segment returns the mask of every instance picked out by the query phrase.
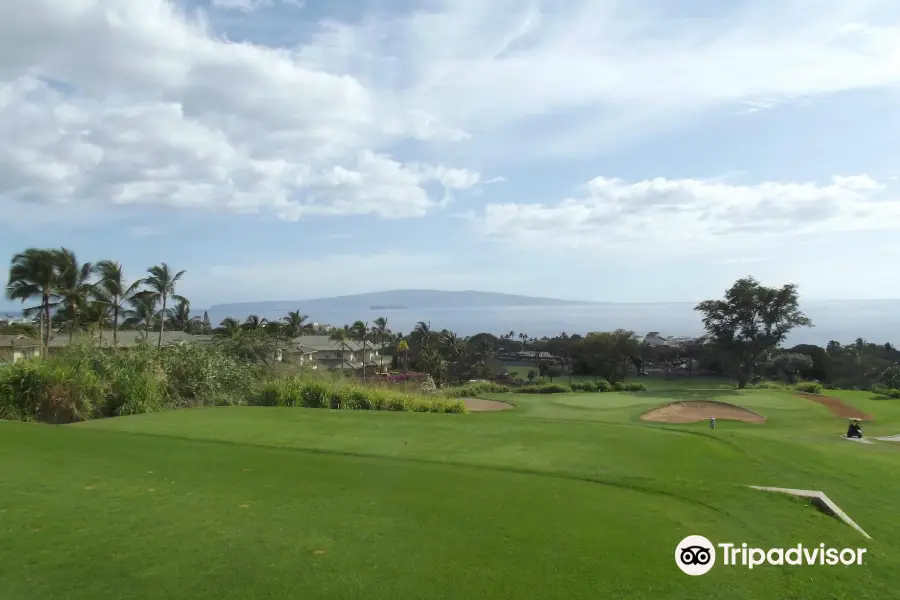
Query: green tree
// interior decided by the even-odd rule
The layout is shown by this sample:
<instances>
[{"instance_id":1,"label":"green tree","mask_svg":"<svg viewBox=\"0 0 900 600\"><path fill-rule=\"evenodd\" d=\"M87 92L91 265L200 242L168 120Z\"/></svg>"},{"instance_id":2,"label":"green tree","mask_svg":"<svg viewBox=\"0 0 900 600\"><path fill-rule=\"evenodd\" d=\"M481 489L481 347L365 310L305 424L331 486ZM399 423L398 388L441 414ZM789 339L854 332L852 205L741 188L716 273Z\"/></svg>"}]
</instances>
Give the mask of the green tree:
<instances>
[{"instance_id":1,"label":"green tree","mask_svg":"<svg viewBox=\"0 0 900 600\"><path fill-rule=\"evenodd\" d=\"M527 373L527 377L530 382L533 382L536 377L538 376L538 373L534 368L530 368Z\"/></svg>"},{"instance_id":2,"label":"green tree","mask_svg":"<svg viewBox=\"0 0 900 600\"><path fill-rule=\"evenodd\" d=\"M56 267L58 273L57 292L61 309L67 320L70 344L75 331L80 325L80 312L86 308L92 293L93 285L91 281L94 270L91 263L79 263L74 252L65 248L54 252Z\"/></svg>"},{"instance_id":3,"label":"green tree","mask_svg":"<svg viewBox=\"0 0 900 600\"><path fill-rule=\"evenodd\" d=\"M301 335L302 331L308 328L306 322L309 316L305 315L302 315L299 310L289 312L287 316L282 319L285 325L285 335L288 337L293 338Z\"/></svg>"},{"instance_id":4,"label":"green tree","mask_svg":"<svg viewBox=\"0 0 900 600\"><path fill-rule=\"evenodd\" d=\"M350 335L351 339L361 344L362 348L363 380L366 381L366 369L367 365L366 356L366 352L368 348L368 343L371 338L371 333L367 322L357 320L352 324Z\"/></svg>"},{"instance_id":5,"label":"green tree","mask_svg":"<svg viewBox=\"0 0 900 600\"><path fill-rule=\"evenodd\" d=\"M541 360L538 365L539 373L541 377L546 377L550 367L549 363L545 360Z\"/></svg>"},{"instance_id":6,"label":"green tree","mask_svg":"<svg viewBox=\"0 0 900 600\"><path fill-rule=\"evenodd\" d=\"M376 340L380 345L380 352L381 372L384 373L384 364L385 348L388 336L390 332L388 328L388 318L384 317L379 317L375 319L373 328L374 330Z\"/></svg>"},{"instance_id":7,"label":"green tree","mask_svg":"<svg viewBox=\"0 0 900 600\"><path fill-rule=\"evenodd\" d=\"M698 304L694 309L702 313L705 329L723 352L732 358L737 368L738 389L743 389L756 369L760 360L770 350L784 341L789 332L798 327L812 327L812 321L799 309L799 296L796 285L789 284L779 288L765 287L751 276L736 281L721 300L708 300Z\"/></svg>"},{"instance_id":8,"label":"green tree","mask_svg":"<svg viewBox=\"0 0 900 600\"><path fill-rule=\"evenodd\" d=\"M113 347L117 348L117 334L120 322L120 318L135 297L140 292L141 280L128 284L124 274L122 264L118 262L109 260L101 260L95 266L95 272L98 276L98 280L93 290L97 300L109 306L111 310L111 318L113 334Z\"/></svg>"},{"instance_id":9,"label":"green tree","mask_svg":"<svg viewBox=\"0 0 900 600\"><path fill-rule=\"evenodd\" d=\"M178 331L188 331L191 325L190 302L186 299L182 299L173 307L169 309L168 318L173 330Z\"/></svg>"},{"instance_id":10,"label":"green tree","mask_svg":"<svg viewBox=\"0 0 900 600\"><path fill-rule=\"evenodd\" d=\"M124 320L123 325L134 328L143 328L145 339L153 327L153 321L157 314L157 299L152 293L142 292L130 298L128 302L129 308L123 311Z\"/></svg>"},{"instance_id":11,"label":"green tree","mask_svg":"<svg viewBox=\"0 0 900 600\"><path fill-rule=\"evenodd\" d=\"M176 287L186 271L173 272L167 263L164 262L159 265L152 266L148 270L148 276L142 281L147 288L149 293L161 306L160 314L165 315L169 299L173 299L179 302L187 300L185 298L176 294ZM159 324L159 329L158 348L162 346L162 341L165 324L165 319L161 317Z\"/></svg>"},{"instance_id":12,"label":"green tree","mask_svg":"<svg viewBox=\"0 0 900 600\"><path fill-rule=\"evenodd\" d=\"M628 364L632 362L640 355L641 349L640 344L634 332L622 329L611 332L592 332L577 342L573 348L573 358L576 370L582 373L602 376L611 383L615 383L626 378Z\"/></svg>"},{"instance_id":13,"label":"green tree","mask_svg":"<svg viewBox=\"0 0 900 600\"><path fill-rule=\"evenodd\" d=\"M889 367L882 372L879 378L880 383L889 388L894 389L900 389L900 365L894 365Z\"/></svg>"},{"instance_id":14,"label":"green tree","mask_svg":"<svg viewBox=\"0 0 900 600\"><path fill-rule=\"evenodd\" d=\"M241 324L235 319L231 317L227 317L221 321L218 327L214 330L214 334L220 337L231 338L235 337L241 330Z\"/></svg>"},{"instance_id":15,"label":"green tree","mask_svg":"<svg viewBox=\"0 0 900 600\"><path fill-rule=\"evenodd\" d=\"M795 383L798 375L802 372L807 372L811 370L813 366L813 359L809 355L792 352L780 352L773 355L769 360L769 365L778 373L782 375L791 383Z\"/></svg>"},{"instance_id":16,"label":"green tree","mask_svg":"<svg viewBox=\"0 0 900 600\"><path fill-rule=\"evenodd\" d=\"M51 309L58 298L58 272L55 251L50 249L30 248L13 256L11 263L5 294L8 300L17 300L23 303L36 298L39 306L26 308L26 314L38 314L42 356L46 356L49 345L51 326Z\"/></svg>"},{"instance_id":17,"label":"green tree","mask_svg":"<svg viewBox=\"0 0 900 600\"><path fill-rule=\"evenodd\" d=\"M347 342L351 337L351 333L348 328L336 328L330 333L329 338L332 341L336 342L338 345L339 358L341 363L340 368L343 376L345 373L344 351L347 346Z\"/></svg>"}]
</instances>

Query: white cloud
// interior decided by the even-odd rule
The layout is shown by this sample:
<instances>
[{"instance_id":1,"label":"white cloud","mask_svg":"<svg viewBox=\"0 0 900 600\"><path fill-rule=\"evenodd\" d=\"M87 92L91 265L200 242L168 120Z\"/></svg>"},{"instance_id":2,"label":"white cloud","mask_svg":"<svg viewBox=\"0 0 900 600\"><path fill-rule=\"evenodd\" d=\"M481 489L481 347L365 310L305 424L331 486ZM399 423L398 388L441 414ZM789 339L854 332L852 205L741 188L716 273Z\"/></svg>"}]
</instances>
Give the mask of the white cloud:
<instances>
[{"instance_id":1,"label":"white cloud","mask_svg":"<svg viewBox=\"0 0 900 600\"><path fill-rule=\"evenodd\" d=\"M503 161L514 163L527 154L591 153L684 121L684 116L718 106L761 108L840 91L892 87L900 83L900 12L891 0L822 1L810 12L808 0L763 0L716 11L712 17L687 19L672 5L655 1L443 0L414 5L401 14L365 13L352 22L306 23L294 49L228 41L229 31L216 31L202 12L189 12L166 0L33 0L0 5L0 202L59 204L68 208L39 213L46 216L108 210L104 205L164 205L183 209L273 214L288 221L310 215L375 215L386 218L417 217L448 204L453 190L469 190L483 182L478 172L464 164L442 165L445 156L477 157L492 146ZM247 19L263 18L252 9L299 3L295 0L212 0L215 8L248 11ZM465 148L445 153L448 144Z\"/></svg>"},{"instance_id":2,"label":"white cloud","mask_svg":"<svg viewBox=\"0 0 900 600\"><path fill-rule=\"evenodd\" d=\"M103 204L130 205L136 204L237 212L269 212L289 221L311 214L372 214L388 218L420 216L448 201L449 195L425 191L429 185L458 190L475 185L479 175L467 169L394 160L388 152L394 140L441 137L427 113L377 106L372 92L351 76L325 72L303 64L295 53L244 43L229 43L212 32L202 18L190 18L165 0L99 0L60 4L51 0L35 0L27 6L6 2L0 9L0 201L65 204L83 212ZM43 217L52 218L56 211L43 211Z\"/></svg>"},{"instance_id":3,"label":"white cloud","mask_svg":"<svg viewBox=\"0 0 900 600\"><path fill-rule=\"evenodd\" d=\"M471 217L476 228L486 236L515 243L550 247L624 250L634 255L659 253L660 258L676 255L766 248L774 242L796 239L800 236L819 233L885 230L900 230L900 203L888 196L881 184L864 175L834 178L831 184L766 182L752 185L738 185L712 180L658 178L630 183L622 180L598 177L587 183L581 196L550 204L524 203L488 204L483 214Z\"/></svg>"},{"instance_id":4,"label":"white cloud","mask_svg":"<svg viewBox=\"0 0 900 600\"><path fill-rule=\"evenodd\" d=\"M223 10L235 10L247 13L274 5L272 0L211 0L211 7Z\"/></svg>"},{"instance_id":5,"label":"white cloud","mask_svg":"<svg viewBox=\"0 0 900 600\"><path fill-rule=\"evenodd\" d=\"M730 104L760 111L786 101L843 91L896 86L900 81L900 12L891 0L840 1L821 0L812 11L807 0L770 0L706 8L715 14L694 19L690 8L648 0L577 0L570 2L503 0L446 0L389 21L365 20L359 25L332 25L305 51L320 66L354 74L368 83L398 82L389 98L417 107L427 107L434 117L470 133L475 141L503 133L520 142L522 124L543 124L543 129L529 138L542 143L515 147L515 152L591 152L609 137L616 141L662 127L671 127L679 115ZM706 5L691 3L696 12Z\"/></svg>"}]
</instances>

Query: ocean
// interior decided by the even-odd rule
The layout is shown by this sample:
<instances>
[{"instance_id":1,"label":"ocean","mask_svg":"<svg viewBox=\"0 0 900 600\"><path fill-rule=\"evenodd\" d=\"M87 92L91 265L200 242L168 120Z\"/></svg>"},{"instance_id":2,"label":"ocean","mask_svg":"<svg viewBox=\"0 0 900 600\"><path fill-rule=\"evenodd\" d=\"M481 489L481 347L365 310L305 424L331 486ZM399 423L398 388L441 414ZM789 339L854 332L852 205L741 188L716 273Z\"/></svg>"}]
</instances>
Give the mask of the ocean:
<instances>
[{"instance_id":1,"label":"ocean","mask_svg":"<svg viewBox=\"0 0 900 600\"><path fill-rule=\"evenodd\" d=\"M340 326L360 319L371 323L380 316L387 317L389 328L395 332L408 333L418 321L430 322L434 329L447 329L464 336L487 332L497 335L513 331L517 334L524 332L531 337L555 336L562 332L583 334L592 331L607 331L619 328L631 330L642 336L650 332L659 332L664 336L695 336L704 333L700 315L693 310L695 303L611 303L601 304L549 306L511 306L368 310L325 310L309 313L310 321ZM870 342L900 344L900 300L853 300L809 301L802 304L802 308L814 323L815 327L797 329L788 337L787 345L806 343L824 345L831 340L849 343L860 337ZM249 315L220 313L214 306L209 312L210 321L216 325L228 315L242 320ZM286 313L258 311L259 316L269 319L280 319ZM202 315L203 310L199 309L192 313ZM21 314L9 311L9 317Z\"/></svg>"},{"instance_id":2,"label":"ocean","mask_svg":"<svg viewBox=\"0 0 900 600\"><path fill-rule=\"evenodd\" d=\"M310 320L339 326L359 320L372 322L380 316L387 317L391 331L407 333L420 321L430 322L433 329L448 329L460 335L471 335L483 332L502 334L510 331L527 333L531 337L555 336L562 332L583 334L592 331L607 331L619 328L631 330L642 336L654 330L664 336L693 336L703 334L701 315L693 310L694 303L611 303L601 304L530 307L526 306L475 308L458 307L450 308L363 310L325 310L309 314ZM847 344L859 337L877 343L891 342L900 344L900 300L835 300L803 303L802 307L816 327L794 330L786 342L790 345L805 343L824 345L832 339ZM214 326L227 316L243 319L248 315L217 314L213 308L208 315ZM284 314L257 314L268 319L281 318Z\"/></svg>"}]
</instances>

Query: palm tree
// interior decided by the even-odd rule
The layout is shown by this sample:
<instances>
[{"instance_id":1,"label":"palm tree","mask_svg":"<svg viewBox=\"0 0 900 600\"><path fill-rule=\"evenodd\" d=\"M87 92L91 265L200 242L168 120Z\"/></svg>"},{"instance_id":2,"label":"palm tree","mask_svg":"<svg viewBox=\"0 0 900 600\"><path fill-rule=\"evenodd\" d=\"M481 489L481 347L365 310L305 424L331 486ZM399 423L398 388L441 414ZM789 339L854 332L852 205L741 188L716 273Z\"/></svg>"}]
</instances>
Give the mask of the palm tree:
<instances>
[{"instance_id":1,"label":"palm tree","mask_svg":"<svg viewBox=\"0 0 900 600\"><path fill-rule=\"evenodd\" d=\"M221 336L232 338L236 336L241 331L241 325L237 320L231 317L227 317L221 321L219 327L215 329L214 333Z\"/></svg>"},{"instance_id":2,"label":"palm tree","mask_svg":"<svg viewBox=\"0 0 900 600\"><path fill-rule=\"evenodd\" d=\"M404 372L408 372L408 362L409 346L407 340L401 339L397 346L397 351L403 358Z\"/></svg>"},{"instance_id":3,"label":"palm tree","mask_svg":"<svg viewBox=\"0 0 900 600\"><path fill-rule=\"evenodd\" d=\"M286 335L292 338L300 335L301 331L309 327L310 326L304 322L308 319L308 315L302 315L299 310L289 312L287 316L283 318L286 328Z\"/></svg>"},{"instance_id":4,"label":"palm tree","mask_svg":"<svg viewBox=\"0 0 900 600\"><path fill-rule=\"evenodd\" d=\"M149 276L143 280L144 285L148 288L148 292L154 297L155 301L161 303L161 315L165 315L168 301L170 298L180 302L188 302L185 298L176 294L176 285L186 272L184 270L174 273L170 268L167 263L164 262L159 265L148 268ZM161 317L159 327L158 348L161 348L163 335L165 324L165 319Z\"/></svg>"},{"instance_id":5,"label":"palm tree","mask_svg":"<svg viewBox=\"0 0 900 600\"><path fill-rule=\"evenodd\" d=\"M341 368L342 376L344 373L344 348L345 350L347 340L350 339L351 333L349 326L345 326L344 328L337 328L332 331L329 337L329 339L338 343L339 347L339 356L341 364Z\"/></svg>"},{"instance_id":6,"label":"palm tree","mask_svg":"<svg viewBox=\"0 0 900 600\"><path fill-rule=\"evenodd\" d=\"M367 345L372 336L367 322L359 320L354 323L351 327L353 340L362 344L363 381L365 382L366 378L366 367L367 363L366 358Z\"/></svg>"},{"instance_id":7,"label":"palm tree","mask_svg":"<svg viewBox=\"0 0 900 600\"><path fill-rule=\"evenodd\" d=\"M129 302L130 308L123 311L124 320L123 324L127 326L136 327L143 326L144 330L144 337L146 338L153 325L153 320L157 313L157 299L154 294L145 291L132 296Z\"/></svg>"},{"instance_id":8,"label":"palm tree","mask_svg":"<svg viewBox=\"0 0 900 600\"><path fill-rule=\"evenodd\" d=\"M178 302L175 307L168 310L168 319L173 329L177 331L186 331L190 326L191 319L190 312L190 303L186 298Z\"/></svg>"},{"instance_id":9,"label":"palm tree","mask_svg":"<svg viewBox=\"0 0 900 600\"><path fill-rule=\"evenodd\" d=\"M98 332L98 347L102 347L102 341L103 329L109 322L109 318L111 314L111 308L108 303L98 299L89 302L81 313L84 320L82 324L89 332L92 338L95 326Z\"/></svg>"},{"instance_id":10,"label":"palm tree","mask_svg":"<svg viewBox=\"0 0 900 600\"><path fill-rule=\"evenodd\" d=\"M261 318L257 315L249 315L245 321L242 325L242 329L250 331L254 331L258 330L266 325L267 321Z\"/></svg>"},{"instance_id":11,"label":"palm tree","mask_svg":"<svg viewBox=\"0 0 900 600\"><path fill-rule=\"evenodd\" d=\"M286 326L280 321L269 321L264 323L263 330L264 332L273 339L273 360L278 361L278 350L279 342L285 334L286 330Z\"/></svg>"},{"instance_id":12,"label":"palm tree","mask_svg":"<svg viewBox=\"0 0 900 600\"><path fill-rule=\"evenodd\" d=\"M68 319L69 327L69 341L72 342L75 330L79 325L79 313L85 309L92 291L93 285L90 281L94 271L93 266L89 263L79 264L76 255L70 250L63 248L54 252L56 267L58 274L57 292L63 312Z\"/></svg>"},{"instance_id":13,"label":"palm tree","mask_svg":"<svg viewBox=\"0 0 900 600\"><path fill-rule=\"evenodd\" d=\"M120 314L126 311L132 300L140 292L141 280L135 281L129 285L124 275L122 264L118 262L109 260L102 260L95 265L95 273L100 277L94 288L94 293L98 300L108 305L111 309L113 336L113 348L117 348L117 335L120 319Z\"/></svg>"},{"instance_id":14,"label":"palm tree","mask_svg":"<svg viewBox=\"0 0 900 600\"><path fill-rule=\"evenodd\" d=\"M30 314L38 313L39 331L41 338L41 354L45 357L49 344L51 323L50 309L57 296L56 292L58 279L58 274L54 250L34 248L30 248L12 257L8 283L4 292L8 300L18 300L23 303L32 298L39 299L39 305L25 311Z\"/></svg>"},{"instance_id":15,"label":"palm tree","mask_svg":"<svg viewBox=\"0 0 900 600\"><path fill-rule=\"evenodd\" d=\"M431 346L431 342L433 337L433 332L431 329L431 324L420 320L415 326L409 337L411 342L413 342L420 350L427 349Z\"/></svg>"},{"instance_id":16,"label":"palm tree","mask_svg":"<svg viewBox=\"0 0 900 600\"><path fill-rule=\"evenodd\" d=\"M387 336L390 331L388 328L388 319L385 317L379 317L375 319L373 328L377 339L380 343L381 365L381 372L384 373L384 352Z\"/></svg>"}]
</instances>

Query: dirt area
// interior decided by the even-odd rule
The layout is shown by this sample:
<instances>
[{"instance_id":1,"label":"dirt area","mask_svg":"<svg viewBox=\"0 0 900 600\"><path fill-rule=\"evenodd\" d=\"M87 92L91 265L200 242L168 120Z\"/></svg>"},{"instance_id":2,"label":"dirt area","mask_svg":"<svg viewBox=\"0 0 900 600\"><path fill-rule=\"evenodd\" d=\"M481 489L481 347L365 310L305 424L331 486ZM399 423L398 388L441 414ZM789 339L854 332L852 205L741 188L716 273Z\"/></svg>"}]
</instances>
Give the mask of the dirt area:
<instances>
[{"instance_id":1,"label":"dirt area","mask_svg":"<svg viewBox=\"0 0 900 600\"><path fill-rule=\"evenodd\" d=\"M650 411L641 416L642 420L655 422L674 423L690 423L708 420L712 415L718 420L733 420L752 423L765 423L765 417L746 408L722 402L712 401L683 401L670 404Z\"/></svg>"},{"instance_id":2,"label":"dirt area","mask_svg":"<svg viewBox=\"0 0 900 600\"><path fill-rule=\"evenodd\" d=\"M835 416L846 418L857 418L865 420L871 420L871 416L853 407L846 404L842 401L836 398L825 396L812 394L798 393L797 396L805 398L827 407Z\"/></svg>"},{"instance_id":3,"label":"dirt area","mask_svg":"<svg viewBox=\"0 0 900 600\"><path fill-rule=\"evenodd\" d=\"M471 412L485 412L505 410L515 408L514 405L503 402L473 398L462 398L468 411Z\"/></svg>"}]
</instances>

